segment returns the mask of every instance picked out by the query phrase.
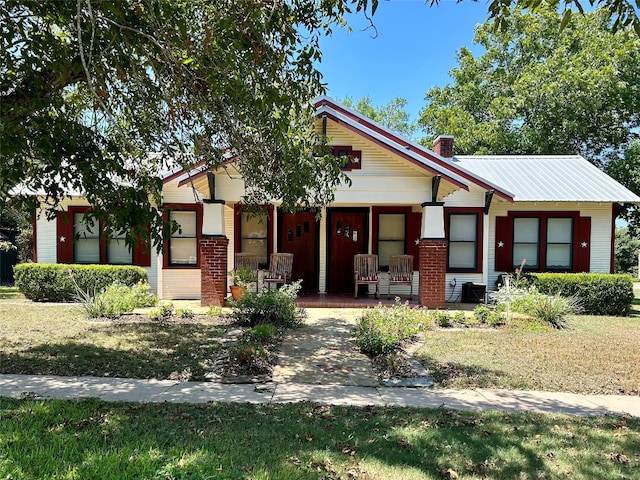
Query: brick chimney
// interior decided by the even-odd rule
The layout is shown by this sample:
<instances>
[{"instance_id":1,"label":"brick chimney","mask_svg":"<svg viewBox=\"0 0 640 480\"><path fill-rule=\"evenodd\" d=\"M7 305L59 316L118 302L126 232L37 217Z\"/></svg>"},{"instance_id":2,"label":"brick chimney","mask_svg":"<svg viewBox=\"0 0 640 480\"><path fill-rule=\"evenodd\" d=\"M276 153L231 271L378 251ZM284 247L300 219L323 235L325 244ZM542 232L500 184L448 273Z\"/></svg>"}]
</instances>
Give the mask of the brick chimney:
<instances>
[{"instance_id":1,"label":"brick chimney","mask_svg":"<svg viewBox=\"0 0 640 480\"><path fill-rule=\"evenodd\" d=\"M437 154L445 158L453 158L453 152L454 136L450 135L439 135L435 140L433 144L433 151Z\"/></svg>"}]
</instances>

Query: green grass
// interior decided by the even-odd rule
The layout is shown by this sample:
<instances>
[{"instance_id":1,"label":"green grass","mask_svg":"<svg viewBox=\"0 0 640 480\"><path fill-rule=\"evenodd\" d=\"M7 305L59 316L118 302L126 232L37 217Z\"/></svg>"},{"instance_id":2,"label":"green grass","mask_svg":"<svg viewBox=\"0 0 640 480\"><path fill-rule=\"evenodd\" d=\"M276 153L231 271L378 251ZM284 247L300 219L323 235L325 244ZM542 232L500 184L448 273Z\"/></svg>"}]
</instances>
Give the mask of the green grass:
<instances>
[{"instance_id":1,"label":"green grass","mask_svg":"<svg viewBox=\"0 0 640 480\"><path fill-rule=\"evenodd\" d=\"M567 330L513 328L509 329L473 329L452 331L443 329L426 332L426 342L415 355L432 373L437 387L454 388L495 388L561 391L588 394L615 394L640 395L640 317L613 317L579 316L571 319Z\"/></svg>"},{"instance_id":2,"label":"green grass","mask_svg":"<svg viewBox=\"0 0 640 480\"><path fill-rule=\"evenodd\" d=\"M380 479L399 480L452 478L477 479L536 479L540 478L611 479L636 478L640 467L640 419L607 417L587 418L532 414L482 413L378 407L357 408L316 406L306 403L286 405L214 404L199 405L106 403L98 400L62 401L0 399L0 478L23 479L135 479Z\"/></svg>"},{"instance_id":3,"label":"green grass","mask_svg":"<svg viewBox=\"0 0 640 480\"><path fill-rule=\"evenodd\" d=\"M24 295L22 295L17 287L0 286L0 299L25 299Z\"/></svg>"},{"instance_id":4,"label":"green grass","mask_svg":"<svg viewBox=\"0 0 640 480\"><path fill-rule=\"evenodd\" d=\"M86 375L115 377L196 380L204 379L205 369L220 347L217 338L229 328L227 320L214 318L196 322L158 322L141 315L138 322L91 321L83 317L79 307L70 305L51 305L26 302L22 303L0 302L0 373L14 374Z\"/></svg>"}]
</instances>

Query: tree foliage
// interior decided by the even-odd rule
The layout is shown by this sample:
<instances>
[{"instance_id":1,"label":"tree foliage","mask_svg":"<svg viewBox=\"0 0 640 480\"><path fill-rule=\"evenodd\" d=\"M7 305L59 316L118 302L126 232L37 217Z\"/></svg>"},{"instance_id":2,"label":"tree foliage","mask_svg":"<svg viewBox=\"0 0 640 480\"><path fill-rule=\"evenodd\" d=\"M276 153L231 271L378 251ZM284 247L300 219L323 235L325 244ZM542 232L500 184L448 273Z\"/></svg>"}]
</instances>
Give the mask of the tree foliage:
<instances>
[{"instance_id":1,"label":"tree foliage","mask_svg":"<svg viewBox=\"0 0 640 480\"><path fill-rule=\"evenodd\" d=\"M615 273L630 273L637 277L638 271L638 253L640 250L640 239L637 237L631 234L628 228L625 227L616 229L615 236L615 254L614 259L615 269Z\"/></svg>"},{"instance_id":2,"label":"tree foliage","mask_svg":"<svg viewBox=\"0 0 640 480\"><path fill-rule=\"evenodd\" d=\"M342 103L346 106L388 128L406 138L411 139L415 134L418 128L417 123L411 120L410 116L406 109L408 103L406 99L401 97L396 97L383 106L378 107L374 106L369 96L365 96L355 101L350 97L343 99Z\"/></svg>"},{"instance_id":3,"label":"tree foliage","mask_svg":"<svg viewBox=\"0 0 640 480\"><path fill-rule=\"evenodd\" d=\"M160 172L182 167L186 168L203 161L212 169L224 162L224 152L231 148L247 186L246 201L253 204L280 197L286 209L297 205L326 203L332 199L332 187L342 179L337 163L332 157L314 157L312 153L320 140L311 129L311 100L321 92L320 75L314 64L320 57L317 38L339 22L348 5L341 1L257 2L253 1L85 0L68 1L10 0L1 3L0 93L2 117L0 125L0 197L4 198L19 185L26 192L43 192L52 207L70 191L84 194L95 209L95 215L107 218L107 228L133 224L135 234L152 223L156 243L160 243ZM357 10L366 4L353 1ZM148 156L150 150L160 154Z\"/></svg>"},{"instance_id":4,"label":"tree foliage","mask_svg":"<svg viewBox=\"0 0 640 480\"><path fill-rule=\"evenodd\" d=\"M469 154L581 154L594 163L599 163L608 156L622 153L635 134L640 123L640 40L630 29L611 30L611 17L603 11L573 16L561 32L562 16L553 8L541 8L534 14L515 13L505 31L496 30L492 21L477 27L474 43L483 47L486 51L476 58L467 47L458 53L459 66L452 71L453 85L429 89L427 96L427 105L421 113L420 123L430 135L445 133L456 135L456 151Z\"/></svg>"},{"instance_id":5,"label":"tree foliage","mask_svg":"<svg viewBox=\"0 0 640 480\"><path fill-rule=\"evenodd\" d=\"M623 155L613 159L607 165L607 173L636 194L640 196L640 141L636 140L631 143ZM618 215L628 222L628 234L636 239L640 237L640 207L636 205L624 205Z\"/></svg>"}]
</instances>

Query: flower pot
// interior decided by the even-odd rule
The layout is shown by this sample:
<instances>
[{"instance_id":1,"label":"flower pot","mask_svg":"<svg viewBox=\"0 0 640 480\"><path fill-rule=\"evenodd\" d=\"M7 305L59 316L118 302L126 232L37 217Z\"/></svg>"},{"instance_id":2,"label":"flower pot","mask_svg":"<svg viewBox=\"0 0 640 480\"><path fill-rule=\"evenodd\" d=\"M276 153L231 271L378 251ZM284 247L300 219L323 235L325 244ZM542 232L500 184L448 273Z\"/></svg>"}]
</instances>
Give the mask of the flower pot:
<instances>
[{"instance_id":1,"label":"flower pot","mask_svg":"<svg viewBox=\"0 0 640 480\"><path fill-rule=\"evenodd\" d=\"M246 290L246 287L242 286L233 285L229 287L231 288L230 289L233 300L237 300L242 297L242 296Z\"/></svg>"}]
</instances>

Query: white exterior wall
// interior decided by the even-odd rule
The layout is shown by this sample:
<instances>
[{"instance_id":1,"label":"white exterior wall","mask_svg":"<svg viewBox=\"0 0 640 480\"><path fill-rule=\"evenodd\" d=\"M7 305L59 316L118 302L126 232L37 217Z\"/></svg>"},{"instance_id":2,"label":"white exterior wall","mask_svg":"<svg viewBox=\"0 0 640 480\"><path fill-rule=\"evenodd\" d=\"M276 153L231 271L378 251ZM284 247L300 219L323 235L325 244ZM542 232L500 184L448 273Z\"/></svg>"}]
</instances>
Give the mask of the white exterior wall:
<instances>
[{"instance_id":1,"label":"white exterior wall","mask_svg":"<svg viewBox=\"0 0 640 480\"><path fill-rule=\"evenodd\" d=\"M199 268L181 269L172 268L170 269L163 269L162 273L163 277L163 285L161 298L170 300L189 299L199 299L201 296L201 273Z\"/></svg>"}]
</instances>

